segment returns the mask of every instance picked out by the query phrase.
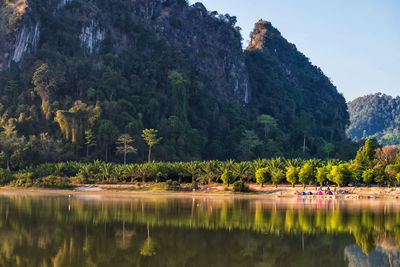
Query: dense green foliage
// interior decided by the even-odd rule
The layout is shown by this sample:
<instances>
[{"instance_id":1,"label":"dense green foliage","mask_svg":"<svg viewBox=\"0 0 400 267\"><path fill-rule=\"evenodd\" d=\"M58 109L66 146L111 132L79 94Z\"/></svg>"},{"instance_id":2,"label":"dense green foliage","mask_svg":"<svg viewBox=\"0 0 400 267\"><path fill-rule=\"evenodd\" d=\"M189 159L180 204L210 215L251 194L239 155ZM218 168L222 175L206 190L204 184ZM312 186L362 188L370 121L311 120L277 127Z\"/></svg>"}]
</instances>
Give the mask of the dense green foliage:
<instances>
[{"instance_id":1,"label":"dense green foliage","mask_svg":"<svg viewBox=\"0 0 400 267\"><path fill-rule=\"evenodd\" d=\"M384 145L400 145L400 139L399 127L400 121L400 97L394 98L384 94L379 93L372 95L367 95L356 99L348 103L350 118L351 123L346 133L353 139L357 140L363 138L373 137L377 138L380 143Z\"/></svg>"},{"instance_id":2,"label":"dense green foliage","mask_svg":"<svg viewBox=\"0 0 400 267\"><path fill-rule=\"evenodd\" d=\"M224 161L218 161L166 162L156 162L129 164L120 164L97 161L90 163L71 162L49 163L33 166L17 171L9 171L1 168L0 178L1 184L9 184L19 186L55 186L64 187L76 184L105 183L131 183L135 182L152 183L161 188L172 186L173 181L177 185L184 183L192 183L193 187L197 188L198 184L211 184L221 181L228 186L236 181L258 183L261 187L266 183L277 185L283 183L310 185L317 185L334 184L341 186L349 184L364 184L368 185L372 183L391 186L400 183L400 155L398 147L379 147L370 151L372 142L369 138L364 146L360 148L355 159L347 162L339 160L301 159L287 159L283 158L267 159L259 159L252 161L236 162L232 160ZM365 151L369 151L371 162L366 161L359 155L364 155ZM243 184L236 184L237 188L245 188ZM171 181L166 184L158 184L166 181Z\"/></svg>"},{"instance_id":3,"label":"dense green foliage","mask_svg":"<svg viewBox=\"0 0 400 267\"><path fill-rule=\"evenodd\" d=\"M29 9L25 15L9 12L10 4L1 7L4 18L19 17L18 21L11 25L5 19L1 22L0 33L12 41L18 31L12 27L32 26L32 20L40 20L40 40L34 53L25 53L20 63L11 62L9 67L0 71L0 126L3 131L8 127L13 127L12 136L3 137L16 141L9 145L0 140L8 168L14 170L31 165L62 160L91 161L98 159L115 162L143 162L147 159L174 161L184 160L219 159L251 160L261 157L285 156L290 157L335 157L347 159L353 156L356 147L348 144L344 137L344 125L348 122L343 99L325 76L290 44L280 36L274 46L283 57L272 56L267 50L263 52L249 50L246 54L251 87L248 105L241 100L225 97L223 92L216 94L210 86L212 77L199 72L196 63L188 58L181 48L170 43L151 28L148 21L133 18L132 13L136 5L124 0L110 1L97 0L92 3L76 0L53 12L55 5L53 1L34 0L29 2ZM90 48L82 44L79 34L82 30L82 25L93 25L94 18L85 16L92 13L102 17L103 25L98 25L92 30L105 29L103 41ZM226 25L223 21L211 18L209 31L219 31L219 24L235 33L231 40L241 40L238 32L233 29L234 17L229 17L232 24ZM154 150L141 136L145 128L157 129L160 142ZM171 0L162 4L171 8L184 9L195 14L196 9L187 7L185 1L177 3ZM121 148L121 143L117 138L123 134L129 134L135 142L128 144L136 149ZM285 64L291 69L293 79L282 72ZM176 25L180 26L179 19L174 19ZM304 137L306 144L303 148Z\"/></svg>"},{"instance_id":4,"label":"dense green foliage","mask_svg":"<svg viewBox=\"0 0 400 267\"><path fill-rule=\"evenodd\" d=\"M279 31L266 21L258 21L251 36L251 40L246 52L246 57L252 89L253 101L249 104L254 114L268 114L270 117L260 117L263 133L270 142L269 149L272 154L279 153L281 145L294 154L303 148L305 139L304 151L312 155L349 157L346 151L346 142L345 129L348 124L348 119L347 107L343 96L339 94L334 86L318 67L312 65L310 61L290 43L282 37Z\"/></svg>"}]
</instances>

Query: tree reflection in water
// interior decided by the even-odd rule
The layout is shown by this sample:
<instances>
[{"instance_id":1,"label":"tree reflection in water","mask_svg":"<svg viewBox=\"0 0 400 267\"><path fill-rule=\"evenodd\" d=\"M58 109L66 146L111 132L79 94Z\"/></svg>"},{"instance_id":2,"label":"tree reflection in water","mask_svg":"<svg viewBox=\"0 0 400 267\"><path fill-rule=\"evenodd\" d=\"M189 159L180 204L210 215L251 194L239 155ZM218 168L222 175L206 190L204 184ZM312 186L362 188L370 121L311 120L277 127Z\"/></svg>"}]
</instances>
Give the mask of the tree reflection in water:
<instances>
[{"instance_id":1,"label":"tree reflection in water","mask_svg":"<svg viewBox=\"0 0 400 267\"><path fill-rule=\"evenodd\" d=\"M393 201L286 200L282 199L266 200L261 199L196 197L192 198L136 197L127 199L67 197L63 196L51 197L37 195L3 194L0 199L0 266L185 266L338 266L374 264L378 262L391 263L393 267L400 263L398 247L400 236L400 205Z\"/></svg>"}]
</instances>

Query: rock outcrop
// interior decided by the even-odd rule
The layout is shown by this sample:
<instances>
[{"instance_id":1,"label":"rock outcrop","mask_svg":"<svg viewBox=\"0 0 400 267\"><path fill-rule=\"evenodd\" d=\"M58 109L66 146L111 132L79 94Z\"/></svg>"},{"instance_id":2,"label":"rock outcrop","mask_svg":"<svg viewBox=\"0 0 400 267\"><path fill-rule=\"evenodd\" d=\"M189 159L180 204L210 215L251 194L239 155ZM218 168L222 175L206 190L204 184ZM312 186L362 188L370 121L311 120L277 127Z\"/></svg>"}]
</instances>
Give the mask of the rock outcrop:
<instances>
[{"instance_id":1,"label":"rock outcrop","mask_svg":"<svg viewBox=\"0 0 400 267\"><path fill-rule=\"evenodd\" d=\"M241 36L239 31L234 27L235 19L227 15L219 15L215 12L209 12L202 4L198 3L189 7L184 1L176 0L134 0L119 2L123 9L127 10L135 22L144 26L150 31L155 32L158 36L183 52L201 74L208 78L210 92L218 97L223 97L231 101L248 104L250 95L248 76L241 44ZM95 53L101 48L101 43L105 38L107 33L111 34L116 42L115 46L121 48L124 41L135 42L140 41L124 33L109 22L116 16L112 11L104 8L101 1L94 1L84 2L76 1L84 9L78 18L75 11L70 11L70 17L81 25L81 30L75 34L80 38L83 48L87 50L89 54ZM24 54L34 53L40 43L40 13L28 4L27 11L19 14L16 31L7 33L9 41L7 49L1 49L0 62L0 69L12 61L20 62ZM57 12L63 12L64 8L68 9L72 4L71 0L51 0L48 7L57 17ZM16 15L12 13L10 17Z\"/></svg>"}]
</instances>

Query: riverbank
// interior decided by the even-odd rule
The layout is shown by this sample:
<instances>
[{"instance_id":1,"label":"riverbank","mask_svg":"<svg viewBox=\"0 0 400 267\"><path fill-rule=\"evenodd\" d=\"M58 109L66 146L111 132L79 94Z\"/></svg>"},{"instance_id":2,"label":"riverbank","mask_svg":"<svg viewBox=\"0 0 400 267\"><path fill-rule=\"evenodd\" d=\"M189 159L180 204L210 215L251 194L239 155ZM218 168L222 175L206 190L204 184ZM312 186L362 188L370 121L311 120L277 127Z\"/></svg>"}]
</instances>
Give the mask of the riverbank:
<instances>
[{"instance_id":1,"label":"riverbank","mask_svg":"<svg viewBox=\"0 0 400 267\"><path fill-rule=\"evenodd\" d=\"M14 192L16 191L28 193L54 194L81 195L108 195L118 197L126 197L140 195L181 196L224 196L229 197L236 196L241 196L263 198L306 198L315 197L322 198L326 197L333 198L394 198L396 199L400 197L400 187L380 187L376 186L366 187L344 187L340 188L330 187L322 187L322 191L332 190L334 196L315 196L315 193L319 191L320 187L306 187L298 186L294 187L285 185L276 187L274 186L267 186L261 187L256 184L249 184L250 192L246 193L236 193L232 192L231 188L227 188L220 184L215 184L207 186L202 186L195 190L188 185L183 185L180 190L176 191L168 190L163 190L148 184L141 186L129 184L120 185L102 184L96 184L94 185L80 185L67 189L38 188L36 187L26 188L6 186L7 187L0 187L0 192ZM299 196L295 194L298 192L312 192L314 196ZM345 190L344 195L339 191Z\"/></svg>"}]
</instances>

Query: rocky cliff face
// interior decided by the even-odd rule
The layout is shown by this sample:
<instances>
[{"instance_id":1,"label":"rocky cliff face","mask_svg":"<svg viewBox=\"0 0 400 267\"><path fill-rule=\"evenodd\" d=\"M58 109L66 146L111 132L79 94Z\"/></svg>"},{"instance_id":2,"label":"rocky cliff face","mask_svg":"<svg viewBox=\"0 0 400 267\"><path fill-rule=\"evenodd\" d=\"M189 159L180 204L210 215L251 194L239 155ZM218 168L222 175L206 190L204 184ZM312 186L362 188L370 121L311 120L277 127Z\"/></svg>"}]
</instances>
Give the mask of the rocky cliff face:
<instances>
[{"instance_id":1,"label":"rocky cliff face","mask_svg":"<svg viewBox=\"0 0 400 267\"><path fill-rule=\"evenodd\" d=\"M123 10L134 22L143 26L183 52L201 74L205 76L208 81L209 91L216 96L241 103L248 103L250 94L244 56L241 45L241 35L234 27L235 20L228 16L223 16L207 11L203 5L198 3L190 7L182 0L128 0L115 2L115 6ZM46 12L58 13L65 12L80 26L80 30L74 34L79 37L83 48L90 54L96 53L100 48L107 34L113 36L115 50L122 50L126 42L140 42L110 22L120 15L106 8L103 1L99 0L89 1L53 0L46 3ZM44 11L36 9L36 3L44 4L39 0L32 0L28 2L20 0L18 5L4 4L3 12L10 21L15 20L14 25L8 25L13 30L3 29L0 36L5 37L0 48L0 69L6 67L13 61L20 62L24 55L28 55L35 52L40 44L41 17L39 13ZM129 27L134 25L125 25Z\"/></svg>"},{"instance_id":2,"label":"rocky cliff face","mask_svg":"<svg viewBox=\"0 0 400 267\"><path fill-rule=\"evenodd\" d=\"M44 132L58 138L62 133L47 122L59 114L65 114L78 103L101 107L100 120L92 126L98 141L97 155L104 155L114 149L111 144L117 134L129 132L136 140L141 140L140 131L145 128L158 128L164 142L159 146L157 158L164 160L223 159L229 158L248 159L280 155L295 156L302 155L305 136L308 155L332 155L333 143L346 140L344 128L348 120L345 101L321 70L313 65L269 23L264 21L257 22L248 50L242 50L240 30L234 26L237 18L208 11L200 2L190 6L183 0L0 0L0 71L0 112L18 120L18 129L26 137ZM45 94L39 94L33 82L34 77L43 77ZM271 124L268 133L260 127L266 117ZM145 151L146 145L139 143L140 151ZM43 107L43 99L49 99L48 105Z\"/></svg>"}]
</instances>

